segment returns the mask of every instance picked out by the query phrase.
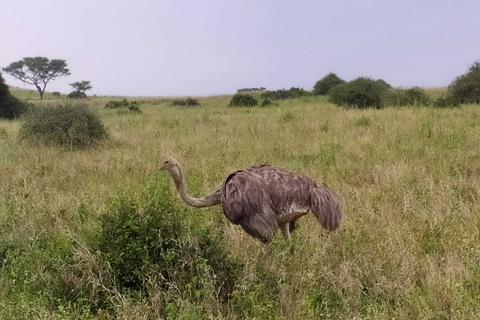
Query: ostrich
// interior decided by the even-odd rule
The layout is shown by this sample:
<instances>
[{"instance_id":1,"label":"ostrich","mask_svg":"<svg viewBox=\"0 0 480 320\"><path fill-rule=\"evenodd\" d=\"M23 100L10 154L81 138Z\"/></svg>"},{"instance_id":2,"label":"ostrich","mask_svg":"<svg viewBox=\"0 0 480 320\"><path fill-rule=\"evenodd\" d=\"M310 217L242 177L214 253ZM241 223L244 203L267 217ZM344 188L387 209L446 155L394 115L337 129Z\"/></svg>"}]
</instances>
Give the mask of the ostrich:
<instances>
[{"instance_id":1,"label":"ostrich","mask_svg":"<svg viewBox=\"0 0 480 320\"><path fill-rule=\"evenodd\" d=\"M174 159L169 157L161 163L160 170L167 170L170 174L174 181L178 192L183 201L194 207L207 207L221 204L226 218L232 223L240 226L251 236L258 239L266 244L271 241L277 229L281 230L286 240L290 239L290 234L295 227L296 220L312 211L323 227L331 231L339 227L342 216L341 205L335 192L326 185L310 178L279 167L267 165L255 165L247 169L234 172L227 177L223 183L210 194L202 198L193 198L186 192L181 165Z\"/></svg>"}]
</instances>

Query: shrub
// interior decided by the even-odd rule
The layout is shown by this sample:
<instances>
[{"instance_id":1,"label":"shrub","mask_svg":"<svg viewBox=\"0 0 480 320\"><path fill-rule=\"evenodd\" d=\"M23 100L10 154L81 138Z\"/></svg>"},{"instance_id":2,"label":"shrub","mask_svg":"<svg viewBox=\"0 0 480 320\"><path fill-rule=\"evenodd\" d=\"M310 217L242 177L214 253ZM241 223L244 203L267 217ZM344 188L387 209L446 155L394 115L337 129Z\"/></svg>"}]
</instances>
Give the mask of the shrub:
<instances>
[{"instance_id":1,"label":"shrub","mask_svg":"<svg viewBox=\"0 0 480 320\"><path fill-rule=\"evenodd\" d=\"M289 90L282 89L274 91L267 91L260 96L265 99L278 100L291 99L298 98L304 96L310 96L312 93L300 88L291 87Z\"/></svg>"},{"instance_id":2,"label":"shrub","mask_svg":"<svg viewBox=\"0 0 480 320\"><path fill-rule=\"evenodd\" d=\"M133 101L129 103L128 109L129 111L138 113L142 113L141 109L139 108L138 103L137 101Z\"/></svg>"},{"instance_id":3,"label":"shrub","mask_svg":"<svg viewBox=\"0 0 480 320\"><path fill-rule=\"evenodd\" d=\"M230 106L256 106L258 102L256 98L249 94L245 94L237 93L231 98L230 102Z\"/></svg>"},{"instance_id":4,"label":"shrub","mask_svg":"<svg viewBox=\"0 0 480 320\"><path fill-rule=\"evenodd\" d=\"M174 106L195 106L200 105L200 104L197 99L187 98L186 100L182 100L176 99L178 100L173 100L171 105Z\"/></svg>"},{"instance_id":5,"label":"shrub","mask_svg":"<svg viewBox=\"0 0 480 320\"><path fill-rule=\"evenodd\" d=\"M417 87L407 89L393 88L386 91L383 97L383 104L386 106L427 106L430 102L430 98L424 89Z\"/></svg>"},{"instance_id":6,"label":"shrub","mask_svg":"<svg viewBox=\"0 0 480 320\"><path fill-rule=\"evenodd\" d=\"M8 87L5 83L3 78L0 73L0 118L12 119L16 118L20 116L29 110L30 106L22 102L15 97L11 95Z\"/></svg>"},{"instance_id":7,"label":"shrub","mask_svg":"<svg viewBox=\"0 0 480 320\"><path fill-rule=\"evenodd\" d=\"M73 99L86 99L87 97L87 95L83 92L77 91L73 91L68 94L68 98Z\"/></svg>"},{"instance_id":8,"label":"shrub","mask_svg":"<svg viewBox=\"0 0 480 320\"><path fill-rule=\"evenodd\" d=\"M196 106L200 104L197 99L187 98L185 101L186 106Z\"/></svg>"},{"instance_id":9,"label":"shrub","mask_svg":"<svg viewBox=\"0 0 480 320\"><path fill-rule=\"evenodd\" d=\"M125 107L127 107L131 104L125 99L124 99L120 101L115 101L113 100L106 103L105 108L113 109Z\"/></svg>"},{"instance_id":10,"label":"shrub","mask_svg":"<svg viewBox=\"0 0 480 320\"><path fill-rule=\"evenodd\" d=\"M348 108L382 108L383 106L382 98L387 89L385 85L380 82L367 78L361 77L352 81L337 86L330 91L330 101L336 105Z\"/></svg>"},{"instance_id":11,"label":"shrub","mask_svg":"<svg viewBox=\"0 0 480 320\"><path fill-rule=\"evenodd\" d=\"M176 99L178 100L173 100L171 105L174 106L186 106L186 102L184 100L180 100Z\"/></svg>"},{"instance_id":12,"label":"shrub","mask_svg":"<svg viewBox=\"0 0 480 320\"><path fill-rule=\"evenodd\" d=\"M459 100L455 98L451 95L447 95L439 97L434 101L433 106L435 108L441 108L456 107L460 106L460 104Z\"/></svg>"},{"instance_id":13,"label":"shrub","mask_svg":"<svg viewBox=\"0 0 480 320\"><path fill-rule=\"evenodd\" d=\"M273 104L272 100L268 99L266 99L262 101L261 106L261 107L265 107L268 106L273 105Z\"/></svg>"},{"instance_id":14,"label":"shrub","mask_svg":"<svg viewBox=\"0 0 480 320\"><path fill-rule=\"evenodd\" d=\"M315 95L326 95L333 88L346 82L342 79L340 79L337 75L333 73L330 73L324 77L320 80L315 83L313 93Z\"/></svg>"},{"instance_id":15,"label":"shrub","mask_svg":"<svg viewBox=\"0 0 480 320\"><path fill-rule=\"evenodd\" d=\"M386 82L386 81L382 79L377 79L379 80L374 81L378 84L382 86L387 89L393 88L392 87L392 86Z\"/></svg>"},{"instance_id":16,"label":"shrub","mask_svg":"<svg viewBox=\"0 0 480 320\"><path fill-rule=\"evenodd\" d=\"M149 277L155 277L161 289L167 290L172 286L182 291L183 296L209 295L204 290L210 285L214 286L214 292L226 300L233 290L241 269L240 264L227 253L220 235L193 222L191 218L186 218L185 211L176 207L170 192L168 176L143 189L139 195L125 194L115 198L102 218L102 227L99 239L99 249L112 269L120 287L136 290L144 288Z\"/></svg>"},{"instance_id":17,"label":"shrub","mask_svg":"<svg viewBox=\"0 0 480 320\"><path fill-rule=\"evenodd\" d=\"M53 94L52 95L55 97L60 97L61 96L60 92L56 91L51 93Z\"/></svg>"},{"instance_id":18,"label":"shrub","mask_svg":"<svg viewBox=\"0 0 480 320\"><path fill-rule=\"evenodd\" d=\"M138 107L139 103L136 101L130 101L130 102L125 99L124 99L120 101L113 101L113 100L106 103L105 108L112 109L128 109L128 110L133 112L142 113L141 109ZM122 111L121 113L126 113Z\"/></svg>"},{"instance_id":19,"label":"shrub","mask_svg":"<svg viewBox=\"0 0 480 320\"><path fill-rule=\"evenodd\" d=\"M51 107L36 108L33 112L29 113L22 125L20 135L23 138L47 144L71 148L84 148L93 145L95 141L106 137L106 131L98 115L86 106L80 105L75 106L71 105L59 105Z\"/></svg>"},{"instance_id":20,"label":"shrub","mask_svg":"<svg viewBox=\"0 0 480 320\"><path fill-rule=\"evenodd\" d=\"M450 93L454 99L461 103L471 103L480 104L480 60L475 62L469 67L469 71L465 74L462 75L455 78L449 87Z\"/></svg>"}]
</instances>

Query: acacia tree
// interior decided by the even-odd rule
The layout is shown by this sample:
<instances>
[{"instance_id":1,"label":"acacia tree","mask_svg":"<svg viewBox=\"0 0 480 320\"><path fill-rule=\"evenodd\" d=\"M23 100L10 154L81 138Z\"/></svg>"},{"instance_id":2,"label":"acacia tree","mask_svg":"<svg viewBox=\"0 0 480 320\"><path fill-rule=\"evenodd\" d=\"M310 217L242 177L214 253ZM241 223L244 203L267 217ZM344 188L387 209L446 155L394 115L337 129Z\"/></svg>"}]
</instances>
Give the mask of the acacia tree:
<instances>
[{"instance_id":1,"label":"acacia tree","mask_svg":"<svg viewBox=\"0 0 480 320\"><path fill-rule=\"evenodd\" d=\"M79 81L69 84L71 86L78 92L86 93L84 92L93 88L90 84L90 81Z\"/></svg>"},{"instance_id":2,"label":"acacia tree","mask_svg":"<svg viewBox=\"0 0 480 320\"><path fill-rule=\"evenodd\" d=\"M42 100L48 82L58 77L70 75L70 73L65 60L55 59L50 60L45 57L27 57L12 63L10 65L3 69L6 73L18 79L27 84L34 85L39 93Z\"/></svg>"}]
</instances>

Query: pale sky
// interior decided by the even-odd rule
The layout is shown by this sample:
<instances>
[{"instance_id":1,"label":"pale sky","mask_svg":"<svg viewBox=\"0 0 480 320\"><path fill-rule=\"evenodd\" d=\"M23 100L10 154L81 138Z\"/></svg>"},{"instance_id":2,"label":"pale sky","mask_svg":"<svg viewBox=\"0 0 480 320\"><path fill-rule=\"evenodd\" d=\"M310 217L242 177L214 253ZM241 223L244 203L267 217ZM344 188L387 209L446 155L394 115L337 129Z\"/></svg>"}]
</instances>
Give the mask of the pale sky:
<instances>
[{"instance_id":1,"label":"pale sky","mask_svg":"<svg viewBox=\"0 0 480 320\"><path fill-rule=\"evenodd\" d=\"M90 80L94 88L87 94L141 96L190 96L234 93L238 88L263 86L272 89L300 87L310 90L316 81L329 72L334 72L346 81L361 76L382 78L394 86L447 86L455 76L466 72L468 65L480 58L480 0L406 0L398 1L362 0L312 1L303 0L186 1L142 0L131 1L112 0L6 0L0 5L0 68L24 57L44 56L50 59L66 59L72 76L53 80L46 90L67 93L73 90L68 84L76 81ZM34 89L5 74L6 84Z\"/></svg>"}]
</instances>

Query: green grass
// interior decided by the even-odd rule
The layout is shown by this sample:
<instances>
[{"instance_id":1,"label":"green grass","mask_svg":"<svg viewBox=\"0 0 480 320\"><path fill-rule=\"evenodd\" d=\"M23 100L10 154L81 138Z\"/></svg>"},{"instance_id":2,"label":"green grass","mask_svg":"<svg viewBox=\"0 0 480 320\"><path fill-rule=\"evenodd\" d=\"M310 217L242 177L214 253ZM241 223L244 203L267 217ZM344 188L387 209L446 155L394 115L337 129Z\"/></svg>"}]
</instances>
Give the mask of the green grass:
<instances>
[{"instance_id":1,"label":"green grass","mask_svg":"<svg viewBox=\"0 0 480 320\"><path fill-rule=\"evenodd\" d=\"M172 107L167 99L137 99L144 114L123 114L103 107L110 98L91 98L86 102L100 113L111 138L84 152L34 145L19 141L20 120L0 122L0 319L133 319L158 317L179 319L480 319L480 154L480 108L472 105L454 109L412 108L389 108L382 110L346 110L330 105L323 96L281 101L278 107L254 108L228 108L230 96L199 98L200 106L192 108ZM165 283L153 270L140 291L126 291L115 284L114 273L105 266L96 244L101 233L101 216L114 210L115 199L136 198L140 207L150 208L151 201L142 190L149 188L164 190L169 186L173 204L185 218L185 228L192 228L191 236L182 245L187 247L196 243L197 229L213 234L225 244L225 249L243 268L227 301L214 292L214 279L207 263L185 261L185 265L196 266L198 276L183 287L164 287ZM345 218L339 230L332 233L323 230L311 215L302 218L291 242L286 244L278 234L268 252L239 228L227 223L219 207L200 209L189 208L179 200L166 173L157 171L160 156L175 156L185 166L187 186L193 195L200 196L210 191L230 173L255 163L271 163L304 173L330 185L343 197ZM47 100L41 104L56 104L57 100Z\"/></svg>"}]
</instances>

